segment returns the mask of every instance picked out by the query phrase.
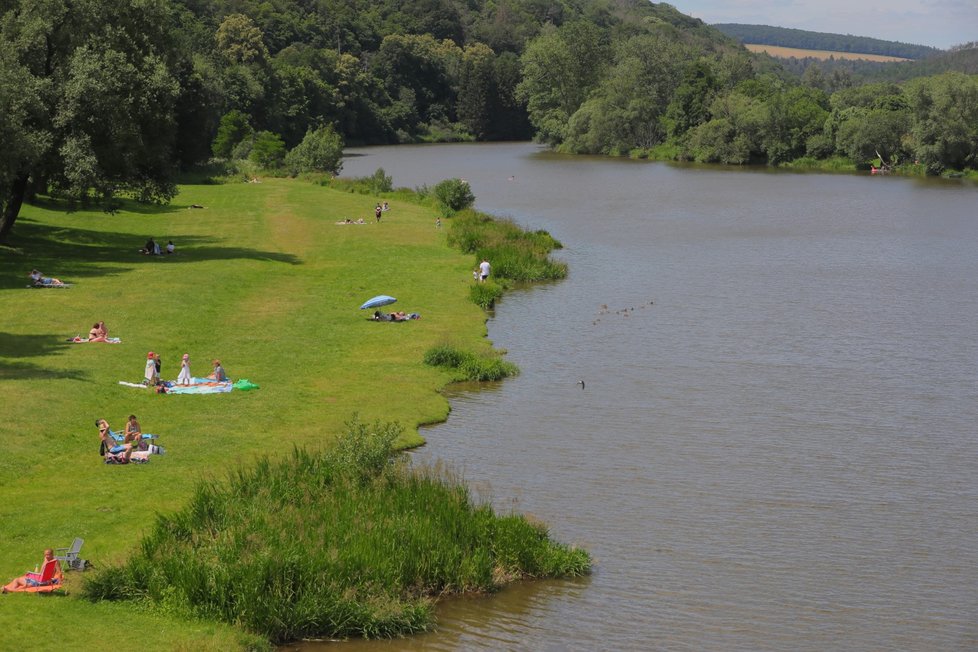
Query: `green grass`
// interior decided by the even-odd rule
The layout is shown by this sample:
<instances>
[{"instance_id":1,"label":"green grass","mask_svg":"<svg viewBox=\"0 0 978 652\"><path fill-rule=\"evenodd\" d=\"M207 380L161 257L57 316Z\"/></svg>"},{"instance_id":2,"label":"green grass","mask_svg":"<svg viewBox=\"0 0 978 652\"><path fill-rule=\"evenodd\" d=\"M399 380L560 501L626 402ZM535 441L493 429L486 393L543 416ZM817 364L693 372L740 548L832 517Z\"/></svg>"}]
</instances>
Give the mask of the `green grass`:
<instances>
[{"instance_id":1,"label":"green grass","mask_svg":"<svg viewBox=\"0 0 978 652\"><path fill-rule=\"evenodd\" d=\"M450 406L438 392L457 372L423 364L425 350L451 340L468 352L489 353L484 312L468 298L473 257L447 248L445 232L434 228L434 211L414 203L393 201L381 224L338 226L337 219L370 215L379 197L342 192L299 181L265 178L261 184L186 185L173 203L163 208L128 205L115 214L84 210L69 213L57 202L24 207L7 248L0 249L0 295L5 314L0 329L0 398L5 412L0 434L0 581L18 575L38 562L45 546L67 546L75 536L86 539L83 555L100 567L129 558L158 515L186 505L198 480L221 476L223 470L289 454L295 447L327 447L353 413L405 425L398 446L421 444L416 425L445 419ZM77 600L71 597L0 596L0 644L45 639L54 619L59 630L70 630L77 649L99 648L115 640L106 627L119 612L118 606ZM232 378L249 378L262 389L211 396L162 396L116 384L121 380L139 381L148 350L162 353L164 378L176 378L180 355L189 353L196 376L208 370L210 358L220 358ZM181 615L135 609L141 648L158 649L241 646L240 635L227 627L208 625L199 631ZM146 431L157 433L168 454L141 466L106 466L98 456L94 418L105 417L116 430L132 412ZM400 324L371 322L357 306L381 292L398 297L398 308L422 313L423 319ZM83 333L99 319L124 343L69 345L64 339ZM75 285L68 289L25 289L32 266ZM176 256L146 257L136 252L149 235L177 243Z\"/></svg>"}]
</instances>

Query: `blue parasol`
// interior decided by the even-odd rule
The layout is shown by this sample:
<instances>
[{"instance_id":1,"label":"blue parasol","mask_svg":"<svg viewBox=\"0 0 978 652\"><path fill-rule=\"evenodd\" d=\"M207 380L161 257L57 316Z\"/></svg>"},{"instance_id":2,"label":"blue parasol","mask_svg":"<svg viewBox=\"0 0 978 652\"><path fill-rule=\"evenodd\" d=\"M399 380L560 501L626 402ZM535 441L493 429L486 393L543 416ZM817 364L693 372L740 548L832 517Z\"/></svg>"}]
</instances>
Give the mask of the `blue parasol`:
<instances>
[{"instance_id":1,"label":"blue parasol","mask_svg":"<svg viewBox=\"0 0 978 652\"><path fill-rule=\"evenodd\" d=\"M376 308L395 303L398 299L387 295L379 295L370 299L360 306L360 310Z\"/></svg>"}]
</instances>

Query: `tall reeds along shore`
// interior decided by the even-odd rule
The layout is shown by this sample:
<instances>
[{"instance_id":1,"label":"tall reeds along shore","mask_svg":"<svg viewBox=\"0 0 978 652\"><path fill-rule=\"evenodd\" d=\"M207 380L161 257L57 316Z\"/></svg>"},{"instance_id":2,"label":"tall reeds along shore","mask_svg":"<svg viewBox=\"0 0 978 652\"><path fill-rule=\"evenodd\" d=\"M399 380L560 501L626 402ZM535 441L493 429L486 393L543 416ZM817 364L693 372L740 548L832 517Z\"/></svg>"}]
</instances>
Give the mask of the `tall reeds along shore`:
<instances>
[{"instance_id":1,"label":"tall reeds along shore","mask_svg":"<svg viewBox=\"0 0 978 652\"><path fill-rule=\"evenodd\" d=\"M142 600L154 608L236 624L277 643L308 637L391 637L427 630L433 626L432 606L436 597L463 592L490 592L520 579L583 575L590 572L591 560L587 551L551 541L545 528L518 515L497 515L489 505L476 503L458 478L440 467L415 467L391 448L401 429L397 424L364 424L354 416L333 448L315 453L298 449L281 461L262 460L252 468L234 471L223 481L199 482L188 506L176 513L159 516L152 532L142 542L139 552L123 564L98 570L83 588L89 600Z\"/></svg>"}]
</instances>

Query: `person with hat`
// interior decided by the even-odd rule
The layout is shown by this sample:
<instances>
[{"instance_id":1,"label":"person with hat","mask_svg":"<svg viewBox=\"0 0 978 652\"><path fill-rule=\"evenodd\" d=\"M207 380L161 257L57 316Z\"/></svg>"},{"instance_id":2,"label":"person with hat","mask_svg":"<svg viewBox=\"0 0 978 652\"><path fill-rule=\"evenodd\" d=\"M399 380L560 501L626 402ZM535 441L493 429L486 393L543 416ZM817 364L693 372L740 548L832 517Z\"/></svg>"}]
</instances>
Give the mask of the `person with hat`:
<instances>
[{"instance_id":1,"label":"person with hat","mask_svg":"<svg viewBox=\"0 0 978 652\"><path fill-rule=\"evenodd\" d=\"M144 384L151 386L155 386L159 378L159 373L157 367L157 358L154 352L150 351L147 355L144 376Z\"/></svg>"}]
</instances>

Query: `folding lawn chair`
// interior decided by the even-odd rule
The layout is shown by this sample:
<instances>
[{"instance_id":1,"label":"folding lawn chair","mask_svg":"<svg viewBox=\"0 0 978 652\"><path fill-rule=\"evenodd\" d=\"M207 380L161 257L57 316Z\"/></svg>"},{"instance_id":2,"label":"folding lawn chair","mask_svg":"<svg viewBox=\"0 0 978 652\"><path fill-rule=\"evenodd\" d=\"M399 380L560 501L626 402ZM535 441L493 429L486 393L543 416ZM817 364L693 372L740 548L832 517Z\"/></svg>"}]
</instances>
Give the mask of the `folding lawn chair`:
<instances>
[{"instance_id":1,"label":"folding lawn chair","mask_svg":"<svg viewBox=\"0 0 978 652\"><path fill-rule=\"evenodd\" d=\"M89 561L80 558L79 554L83 544L84 540L80 538L75 538L70 548L57 548L55 551L55 559L61 562L63 570L85 570Z\"/></svg>"}]
</instances>

